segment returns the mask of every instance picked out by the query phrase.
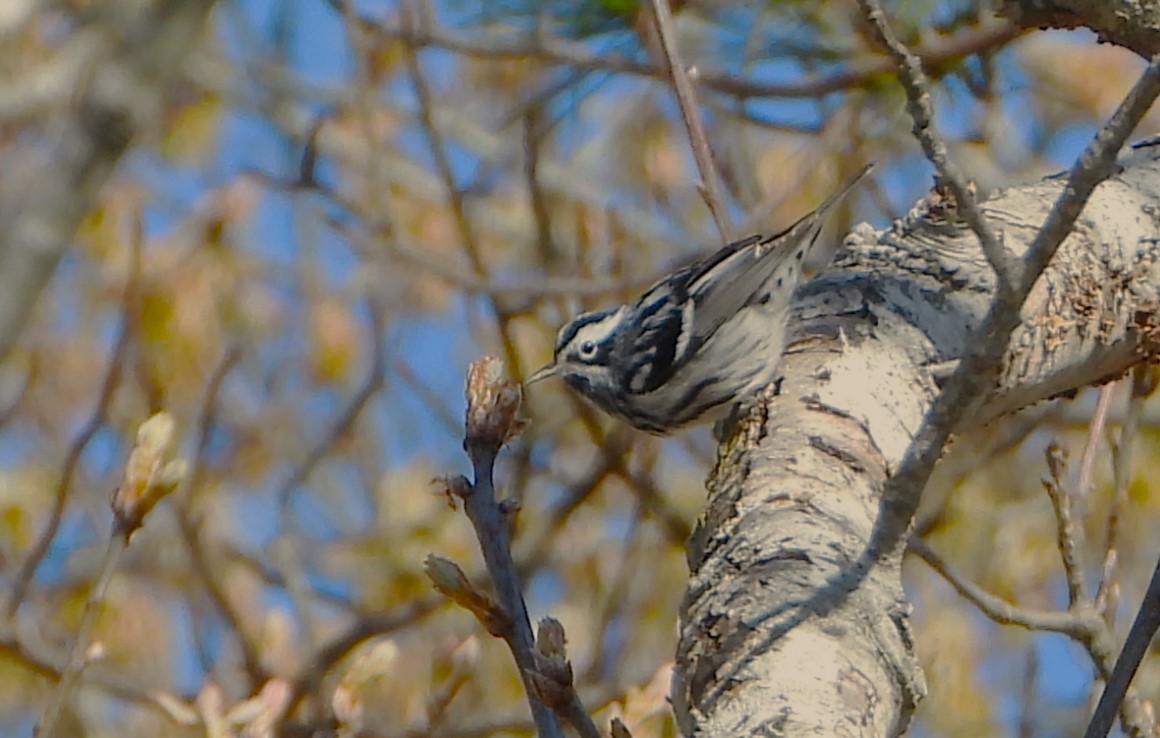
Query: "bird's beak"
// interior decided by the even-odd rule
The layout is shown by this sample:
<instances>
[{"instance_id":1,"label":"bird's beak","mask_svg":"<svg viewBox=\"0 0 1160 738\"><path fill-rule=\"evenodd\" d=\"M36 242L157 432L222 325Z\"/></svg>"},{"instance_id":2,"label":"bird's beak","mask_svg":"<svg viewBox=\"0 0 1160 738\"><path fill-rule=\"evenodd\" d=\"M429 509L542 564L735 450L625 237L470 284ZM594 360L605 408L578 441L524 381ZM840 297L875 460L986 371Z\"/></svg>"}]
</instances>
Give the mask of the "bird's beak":
<instances>
[{"instance_id":1,"label":"bird's beak","mask_svg":"<svg viewBox=\"0 0 1160 738\"><path fill-rule=\"evenodd\" d=\"M553 375L556 373L558 367L554 360L535 372L526 380L525 384L528 385L535 383Z\"/></svg>"}]
</instances>

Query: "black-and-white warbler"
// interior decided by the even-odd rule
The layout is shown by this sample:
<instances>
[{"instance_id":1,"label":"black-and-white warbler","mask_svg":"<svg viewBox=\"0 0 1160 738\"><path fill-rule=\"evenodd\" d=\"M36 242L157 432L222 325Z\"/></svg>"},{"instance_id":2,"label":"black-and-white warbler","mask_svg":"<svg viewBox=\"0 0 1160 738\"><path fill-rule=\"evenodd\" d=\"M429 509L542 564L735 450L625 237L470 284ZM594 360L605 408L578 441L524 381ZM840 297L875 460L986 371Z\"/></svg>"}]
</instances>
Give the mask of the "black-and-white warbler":
<instances>
[{"instance_id":1,"label":"black-and-white warbler","mask_svg":"<svg viewBox=\"0 0 1160 738\"><path fill-rule=\"evenodd\" d=\"M872 163L845 182L843 186L807 215L777 235L755 235L735 242L660 279L631 304L580 315L559 329L552 362L529 377L528 384L559 374L567 384L607 412L643 430L660 434L720 415L709 411L724 409L774 381L784 345L789 306L801 278L804 258L816 241L827 213L872 168Z\"/></svg>"}]
</instances>

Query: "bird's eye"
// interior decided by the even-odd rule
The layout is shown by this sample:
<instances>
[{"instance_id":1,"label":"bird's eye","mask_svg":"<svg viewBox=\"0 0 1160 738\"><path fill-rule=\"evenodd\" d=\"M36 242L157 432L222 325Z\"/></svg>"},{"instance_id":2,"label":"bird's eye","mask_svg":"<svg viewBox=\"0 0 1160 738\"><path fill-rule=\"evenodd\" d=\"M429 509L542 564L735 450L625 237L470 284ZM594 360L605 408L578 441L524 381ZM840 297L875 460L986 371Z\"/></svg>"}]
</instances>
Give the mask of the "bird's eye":
<instances>
[{"instance_id":1,"label":"bird's eye","mask_svg":"<svg viewBox=\"0 0 1160 738\"><path fill-rule=\"evenodd\" d=\"M595 343L591 341L584 341L580 347L580 354L581 358L589 359L595 356L597 348Z\"/></svg>"}]
</instances>

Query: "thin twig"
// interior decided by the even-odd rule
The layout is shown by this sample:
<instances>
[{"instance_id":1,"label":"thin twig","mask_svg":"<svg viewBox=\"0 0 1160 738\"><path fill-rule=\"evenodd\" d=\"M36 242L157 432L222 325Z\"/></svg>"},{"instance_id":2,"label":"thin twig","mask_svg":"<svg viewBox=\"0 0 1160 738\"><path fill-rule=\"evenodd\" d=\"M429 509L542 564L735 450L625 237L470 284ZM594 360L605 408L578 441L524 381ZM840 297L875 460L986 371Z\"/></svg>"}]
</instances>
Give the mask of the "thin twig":
<instances>
[{"instance_id":1,"label":"thin twig","mask_svg":"<svg viewBox=\"0 0 1160 738\"><path fill-rule=\"evenodd\" d=\"M146 707L167 718L172 719L172 713L164 707L164 693L156 691L147 692L136 686L114 679L110 675L93 672L86 678L86 686L103 692L109 696L128 704ZM66 661L64 656L58 657L34 652L25 644L9 638L0 637L0 655L4 656L6 661L19 666L40 677L59 682L63 671L58 665Z\"/></svg>"},{"instance_id":2,"label":"thin twig","mask_svg":"<svg viewBox=\"0 0 1160 738\"><path fill-rule=\"evenodd\" d=\"M700 113L696 92L690 80L688 72L681 59L677 46L676 33L668 0L652 0L653 18L666 63L668 75L672 81L701 180L699 190L711 213L723 242L732 241L732 229L720 176L715 164L713 154Z\"/></svg>"},{"instance_id":3,"label":"thin twig","mask_svg":"<svg viewBox=\"0 0 1160 738\"><path fill-rule=\"evenodd\" d=\"M935 113L929 90L929 82L923 70L921 60L898 40L889 26L879 0L857 0L881 43L885 45L898 66L897 75L907 95L909 112L913 123L912 132L938 173L940 179L953 193L957 210L978 238L984 252L998 278L998 288L1001 293L1009 288L1012 263L1001 242L995 235L981 212L972 190L967 185L960 169L948 156L946 144L934 126Z\"/></svg>"},{"instance_id":4,"label":"thin twig","mask_svg":"<svg viewBox=\"0 0 1160 738\"><path fill-rule=\"evenodd\" d=\"M559 709L559 713L573 728L581 738L604 738L575 690L571 691L571 698Z\"/></svg>"},{"instance_id":5,"label":"thin twig","mask_svg":"<svg viewBox=\"0 0 1160 738\"><path fill-rule=\"evenodd\" d=\"M392 234L388 253L409 265L421 268L449 284L468 293L482 295L492 299L535 299L547 297L603 297L621 295L642 290L658 278L656 274L639 275L631 278L558 277L530 276L522 278L493 279L466 271L463 267L408 242L404 234ZM334 218L328 218L328 224L355 246L364 246L366 251L384 248L378 236L354 230L353 227ZM317 188L319 193L346 207L342 199L324 188Z\"/></svg>"},{"instance_id":6,"label":"thin twig","mask_svg":"<svg viewBox=\"0 0 1160 738\"><path fill-rule=\"evenodd\" d=\"M1100 446L1104 439L1104 431L1116 386L1116 382L1110 382L1101 386L1098 393L1096 405L1093 411L1072 494L1072 500L1075 506L1075 514L1081 518L1085 516L1088 501L1093 484L1095 459Z\"/></svg>"},{"instance_id":7,"label":"thin twig","mask_svg":"<svg viewBox=\"0 0 1160 738\"><path fill-rule=\"evenodd\" d=\"M1151 367L1139 366L1133 372L1132 390L1127 413L1119 441L1113 450L1113 467L1115 483L1112 506L1108 516L1106 545L1101 585L1097 597L1097 607L1102 610L1108 627L1112 628L1116 599L1116 567L1118 560L1117 542L1120 512L1127 499L1127 490L1131 477L1131 459L1139 415L1143 408L1144 400L1154 389ZM1126 702L1125 696L1132 678L1160 623L1160 562L1159 560L1131 629L1101 696L1084 738L1103 738L1110 729L1118 706Z\"/></svg>"},{"instance_id":8,"label":"thin twig","mask_svg":"<svg viewBox=\"0 0 1160 738\"><path fill-rule=\"evenodd\" d=\"M123 479L109 502L113 517L108 545L97 581L89 591L78 630L59 680L41 717L39 734L51 738L64 713L66 705L83 669L96 651L92 634L115 570L134 532L140 528L151 509L187 477L187 463L175 455L175 421L168 413L160 412L143 421L137 430L135 442L125 464Z\"/></svg>"},{"instance_id":9,"label":"thin twig","mask_svg":"<svg viewBox=\"0 0 1160 738\"><path fill-rule=\"evenodd\" d=\"M1107 517L1104 551L1101 579L1096 598L1096 607L1102 612L1109 627L1114 624L1119 590L1118 576L1119 552L1118 548L1121 516L1129 500L1129 486L1131 482L1133 449L1146 399L1154 389L1151 366L1139 365L1133 371L1130 396L1118 440L1112 447L1113 493Z\"/></svg>"},{"instance_id":10,"label":"thin twig","mask_svg":"<svg viewBox=\"0 0 1160 738\"><path fill-rule=\"evenodd\" d=\"M61 525L71 488L72 480L85 449L104 423L109 404L119 382L124 354L129 345L130 333L127 323L123 323L116 339L98 395L96 406L69 447L59 473L53 495L53 504L45 527L24 560L16 576L6 604L6 617L11 619L20 607L38 567L47 553Z\"/></svg>"},{"instance_id":11,"label":"thin twig","mask_svg":"<svg viewBox=\"0 0 1160 738\"><path fill-rule=\"evenodd\" d=\"M150 510L177 486L187 474L186 461L175 457L175 420L167 413L161 412L153 415L139 426L134 445L125 463L123 479L109 501L113 517L108 544L99 575L88 594L79 627L60 677L41 716L38 733L44 738L53 738L63 716L69 699L78 682L82 671L97 651L91 638L116 568L135 531L141 527Z\"/></svg>"},{"instance_id":12,"label":"thin twig","mask_svg":"<svg viewBox=\"0 0 1160 738\"><path fill-rule=\"evenodd\" d=\"M1130 683L1140 663L1160 625L1160 560L1158 560L1139 610L1129 632L1122 651L1117 659L1083 738L1103 738L1108 734L1118 711L1123 712ZM1138 734L1124 720L1126 731L1133 736ZM1139 735L1148 735L1142 730Z\"/></svg>"},{"instance_id":13,"label":"thin twig","mask_svg":"<svg viewBox=\"0 0 1160 738\"><path fill-rule=\"evenodd\" d=\"M619 566L602 604L595 625L591 630L593 641L598 644L580 679L591 681L599 680L609 661L609 634L615 632L612 627L615 620L623 615L624 609L635 601L630 590L633 576L647 557L634 546L641 531L642 510L638 502L630 516L624 540L620 543ZM623 667L626 660L617 652L616 667ZM619 674L618 668L612 673Z\"/></svg>"},{"instance_id":14,"label":"thin twig","mask_svg":"<svg viewBox=\"0 0 1160 738\"><path fill-rule=\"evenodd\" d=\"M889 551L902 541L918 507L922 491L953 430L991 392L1002 356L1013 332L1020 322L1020 309L1035 282L1068 234L1096 186L1112 173L1118 152L1160 92L1160 55L1151 62L1114 114L1072 166L1062 192L1030 245L1010 291L997 293L987 313L968 344L969 350L932 404L896 472L887 480L883 496L892 507L877 529L869 551Z\"/></svg>"},{"instance_id":15,"label":"thin twig","mask_svg":"<svg viewBox=\"0 0 1160 738\"><path fill-rule=\"evenodd\" d=\"M602 485L608 478L616 473L618 468L617 463L627 451L626 441L610 438L606 444L607 452L600 454L586 475L566 487L564 497L549 508L546 513L547 520L539 528L538 536L533 543L527 546L528 562L542 560L553 549L560 531L570 519L572 514L584 504Z\"/></svg>"},{"instance_id":16,"label":"thin twig","mask_svg":"<svg viewBox=\"0 0 1160 738\"><path fill-rule=\"evenodd\" d=\"M38 567L46 555L62 523L73 478L82 456L89 443L104 424L110 403L119 384L125 355L134 336L135 315L138 309L137 287L140 275L140 239L133 238L130 247L130 261L122 301L122 319L101 382L95 405L66 452L55 486L52 506L46 526L30 550L14 580L4 613L8 619L13 618L20 607Z\"/></svg>"},{"instance_id":17,"label":"thin twig","mask_svg":"<svg viewBox=\"0 0 1160 738\"><path fill-rule=\"evenodd\" d=\"M964 578L943 559L922 539L912 538L909 544L909 550L915 553L950 584L962 597L970 602L988 617L999 624L1016 626L1032 630L1065 634L1082 641L1088 639L1093 631L1101 627L1100 620L1087 610L1051 611L1039 610L1018 606L988 592L978 585Z\"/></svg>"},{"instance_id":18,"label":"thin twig","mask_svg":"<svg viewBox=\"0 0 1160 738\"><path fill-rule=\"evenodd\" d=\"M20 384L11 394L12 398L0 411L0 429L5 428L13 419L25 400L32 387L37 374L38 364L37 358L33 355L26 358L26 365L21 373Z\"/></svg>"},{"instance_id":19,"label":"thin twig","mask_svg":"<svg viewBox=\"0 0 1160 738\"><path fill-rule=\"evenodd\" d=\"M311 88L309 81L281 70L259 65L250 71L258 81L284 93L277 105L253 98L248 89L225 78L216 69L195 67L190 76L240 110L267 117L281 132L295 140L309 140L319 116L304 104L294 105L292 96L308 94L319 103L350 107L351 94L332 90L301 92ZM598 211L615 207L617 223L627 238L650 242L669 237L673 232L672 223L652 210L627 204L603 183L592 180L591 172L578 162L541 158L537 169L541 185L549 195L569 198ZM373 144L346 125L326 125L316 134L318 155L347 160L374 157L382 159L381 172L391 191L410 194L421 200L446 205L445 188L439 174L401 152L383 148L375 152ZM461 110L451 105L437 105L432 112L444 139L462 144L479 156L484 167L505 167L522 155L510 136L504 136L463 115ZM529 222L522 211L476 199L471 202L472 223L477 230L506 241L530 239ZM421 126L418 112L396 106L385 108L392 118L405 125ZM303 183L299 175L279 186L301 187ZM365 213L367 206L350 210L357 216L376 220ZM376 197L387 203L382 191L369 194L372 204Z\"/></svg>"},{"instance_id":20,"label":"thin twig","mask_svg":"<svg viewBox=\"0 0 1160 738\"><path fill-rule=\"evenodd\" d=\"M1082 558L1082 547L1080 543L1083 539L1082 526L1076 524L1072 501L1066 491L1065 480L1067 473L1066 455L1061 447L1053 441L1045 450L1045 456L1050 476L1042 481L1052 505L1057 528L1057 545L1059 549L1068 589L1069 608L1074 608L1088 600Z\"/></svg>"},{"instance_id":21,"label":"thin twig","mask_svg":"<svg viewBox=\"0 0 1160 738\"><path fill-rule=\"evenodd\" d=\"M414 30L401 26L386 25L380 20L364 14L359 18L365 27L382 39L393 41L407 40L418 47L436 47L472 58L490 60L515 59L523 61L531 59L543 64L565 66L580 70L601 71L664 80L670 76L664 68L620 54L596 53L585 44L541 33L515 34L501 31L477 33L470 36L432 27ZM852 62L839 71L822 75L808 75L798 81L772 82L744 78L732 72L699 71L697 81L699 86L717 93L742 99L779 98L815 100L829 94L876 85L883 74L896 70L894 60L876 56ZM935 37L913 50L923 64L932 69L954 68L953 63L967 57L994 52L1029 31L1005 20L994 20L958 30L944 37ZM341 7L344 0L328 0L332 6Z\"/></svg>"},{"instance_id":22,"label":"thin twig","mask_svg":"<svg viewBox=\"0 0 1160 738\"><path fill-rule=\"evenodd\" d=\"M292 496L296 489L307 481L314 469L336 445L341 437L352 429L373 397L379 392L385 381L385 350L382 342L384 333L380 311L374 296L367 296L366 303L369 323L367 330L371 364L366 378L324 434L290 473L277 491L276 498L279 502L279 518L281 534L273 549L276 565L302 621L303 643L310 648L315 641L316 630L309 598L311 587L302 564L300 546L289 537L295 528L292 512Z\"/></svg>"},{"instance_id":23,"label":"thin twig","mask_svg":"<svg viewBox=\"0 0 1160 738\"><path fill-rule=\"evenodd\" d=\"M191 497L201 486L205 471L205 460L215 420L215 410L221 386L229 372L240 358L240 351L230 347L211 373L203 397L197 423L196 444L192 466L187 485L174 497L173 504L180 533L195 574L200 581L215 608L240 648L244 670L249 681L250 691L256 690L268 677L256 644L251 640L243 623L242 614L236 610L231 599L222 586L219 573L211 560L191 511Z\"/></svg>"},{"instance_id":24,"label":"thin twig","mask_svg":"<svg viewBox=\"0 0 1160 738\"><path fill-rule=\"evenodd\" d=\"M503 377L503 364L491 358L473 364L469 373L467 419L464 446L472 465L473 481L463 479L464 489L461 493L465 511L475 531L485 563L506 622L500 634L509 647L518 668L540 738L562 738L564 734L556 714L539 699L533 676L536 671L535 640L518 573L510 548L509 516L497 498L494 482L494 465L500 448L512 437L520 409L520 386Z\"/></svg>"},{"instance_id":25,"label":"thin twig","mask_svg":"<svg viewBox=\"0 0 1160 738\"><path fill-rule=\"evenodd\" d=\"M66 704L84 668L89 662L88 654L92 639L92 633L103 604L108 587L129 540L114 529L110 536L98 579L90 591L85 603L82 618L65 666L45 708L36 733L39 738L54 738L57 726L64 714Z\"/></svg>"},{"instance_id":26,"label":"thin twig","mask_svg":"<svg viewBox=\"0 0 1160 738\"><path fill-rule=\"evenodd\" d=\"M1020 714L1017 733L1018 738L1033 738L1035 734L1035 718L1038 713L1036 709L1037 707L1038 678L1040 670L1036 644L1032 643L1026 648L1024 676L1020 704Z\"/></svg>"},{"instance_id":27,"label":"thin twig","mask_svg":"<svg viewBox=\"0 0 1160 738\"><path fill-rule=\"evenodd\" d=\"M524 173L527 185L529 203L536 227L536 242L541 264L550 267L555 260L552 247L553 243L550 214L546 197L540 184L538 173L540 143L538 133L541 115L538 110L531 110L523 117Z\"/></svg>"},{"instance_id":28,"label":"thin twig","mask_svg":"<svg viewBox=\"0 0 1160 738\"><path fill-rule=\"evenodd\" d=\"M393 633L412 625L444 605L446 601L442 596L431 596L414 599L396 611L375 613L360 618L328 642L311 652L308 658L303 660L303 668L292 681L291 696L287 704L286 715L292 714L303 700L314 695L332 669L356 648L370 639Z\"/></svg>"},{"instance_id":29,"label":"thin twig","mask_svg":"<svg viewBox=\"0 0 1160 738\"><path fill-rule=\"evenodd\" d=\"M455 413L447 404L448 398L418 375L404 359L399 358L392 362L393 371L414 394L420 400L425 404L434 419L453 437L460 432L461 424Z\"/></svg>"},{"instance_id":30,"label":"thin twig","mask_svg":"<svg viewBox=\"0 0 1160 738\"><path fill-rule=\"evenodd\" d=\"M460 670L455 670L444 682L431 690L426 701L426 718L424 728L429 734L442 735L447 716L447 710L464 685L470 681L470 675Z\"/></svg>"},{"instance_id":31,"label":"thin twig","mask_svg":"<svg viewBox=\"0 0 1160 738\"><path fill-rule=\"evenodd\" d=\"M314 469L344 434L350 431L371 399L382 387L385 376L385 353L382 342L384 330L378 308L368 299L370 324L367 329L371 354L371 366L365 379L327 429L277 489L276 497L279 501L284 525L289 521L289 503L295 490L307 480Z\"/></svg>"},{"instance_id":32,"label":"thin twig","mask_svg":"<svg viewBox=\"0 0 1160 738\"><path fill-rule=\"evenodd\" d=\"M434 119L434 106L431 93L419 62L415 45L408 41L402 45L404 59L418 100L423 132L427 139L438 172L444 186L464 251L473 270L479 277L488 278L488 273L479 243L467 212L462 192L457 183L444 141ZM520 366L520 353L511 331L510 314L492 297L490 306L495 317L507 365L519 376ZM408 25L421 27L427 25L421 20L423 16L409 1L402 4Z\"/></svg>"},{"instance_id":33,"label":"thin twig","mask_svg":"<svg viewBox=\"0 0 1160 738\"><path fill-rule=\"evenodd\" d=\"M667 539L679 546L684 546L692 530L686 518L674 509L663 493L657 486L655 478L632 469L627 465L624 453L616 451L627 443L608 442L601 423L591 405L573 397L580 419L593 443L600 448L613 472L629 485L629 490L640 502L644 511L657 523Z\"/></svg>"},{"instance_id":34,"label":"thin twig","mask_svg":"<svg viewBox=\"0 0 1160 738\"><path fill-rule=\"evenodd\" d=\"M1014 605L988 592L962 577L931 549L924 540L911 536L908 549L921 557L962 596L995 622L1040 631L1057 632L1073 638L1086 649L1100 678L1107 678L1113 671L1113 634L1095 609L1084 601L1064 612L1034 610ZM1125 731L1134 738L1142 738L1150 734L1151 720L1146 716L1134 691L1129 689L1119 709Z\"/></svg>"},{"instance_id":35,"label":"thin twig","mask_svg":"<svg viewBox=\"0 0 1160 738\"><path fill-rule=\"evenodd\" d=\"M256 554L252 554L242 550L238 545L223 540L219 554L229 567L236 565L267 585L279 588L287 588L287 583L282 574ZM314 593L318 601L333 607L338 611L355 618L365 617L372 613L371 606L364 606L344 594L324 589Z\"/></svg>"}]
</instances>

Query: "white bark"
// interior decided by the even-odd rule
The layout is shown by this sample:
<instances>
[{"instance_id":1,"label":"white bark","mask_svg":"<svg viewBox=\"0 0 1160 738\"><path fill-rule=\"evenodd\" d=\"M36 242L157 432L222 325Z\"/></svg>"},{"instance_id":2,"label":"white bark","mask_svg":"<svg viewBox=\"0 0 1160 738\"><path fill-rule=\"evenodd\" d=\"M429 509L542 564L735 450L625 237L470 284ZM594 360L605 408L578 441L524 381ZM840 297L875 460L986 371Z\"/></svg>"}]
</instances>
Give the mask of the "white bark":
<instances>
[{"instance_id":1,"label":"white bark","mask_svg":"<svg viewBox=\"0 0 1160 738\"><path fill-rule=\"evenodd\" d=\"M881 493L939 390L934 368L961 355L990 302L996 282L973 235L961 224L934 217L923 204L887 231L855 230L833 267L799 293L779 394L747 420L723 450L710 485L710 502L690 545L691 580L684 604L672 699L683 731L700 736L797 735L887 736L903 733L925 688L908 632L908 609L901 586L902 541L882 531L903 530L909 521L892 520ZM1148 146L1122 158L1123 171L1101 185L1024 306L997 386L963 423L968 427L1057 394L1108 379L1156 354L1160 332L1160 150ZM984 204L985 215L1015 256L1022 255L1064 184L1060 178L1000 192Z\"/></svg>"}]
</instances>

